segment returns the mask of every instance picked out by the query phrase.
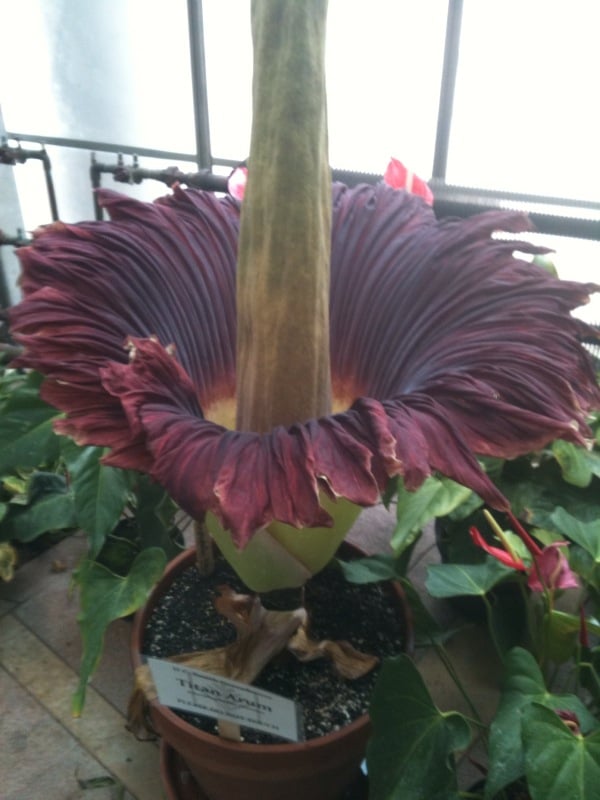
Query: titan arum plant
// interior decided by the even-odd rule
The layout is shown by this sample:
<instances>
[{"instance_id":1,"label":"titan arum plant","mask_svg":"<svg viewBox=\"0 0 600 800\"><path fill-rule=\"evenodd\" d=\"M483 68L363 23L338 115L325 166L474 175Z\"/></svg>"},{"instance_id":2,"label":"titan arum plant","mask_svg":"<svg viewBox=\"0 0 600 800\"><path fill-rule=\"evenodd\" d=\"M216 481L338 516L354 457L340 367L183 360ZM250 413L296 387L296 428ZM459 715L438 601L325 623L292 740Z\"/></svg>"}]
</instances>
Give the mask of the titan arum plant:
<instances>
[{"instance_id":1,"label":"titan arum plant","mask_svg":"<svg viewBox=\"0 0 600 800\"><path fill-rule=\"evenodd\" d=\"M508 504L479 465L478 456L515 457L557 438L584 442L587 412L600 404L600 397L591 363L579 340L587 328L570 313L600 287L559 280L516 255L546 252L523 241L492 237L497 231L519 234L530 226L519 212L489 212L467 219L438 219L425 199L387 185L332 186L328 158L324 60L326 1L254 0L251 7L254 44L253 122L245 199L177 188L151 205L102 189L98 197L111 220L51 225L37 232L32 245L21 249L23 301L11 311L12 333L25 349L17 364L44 374L43 398L65 413L56 428L80 443L109 447L106 464L145 472L163 486L181 508L206 525L215 543L252 591L300 586L331 559L362 508L378 503L389 481L399 475L408 490L415 490L434 472L472 488L494 509L506 510Z\"/></svg>"}]
</instances>

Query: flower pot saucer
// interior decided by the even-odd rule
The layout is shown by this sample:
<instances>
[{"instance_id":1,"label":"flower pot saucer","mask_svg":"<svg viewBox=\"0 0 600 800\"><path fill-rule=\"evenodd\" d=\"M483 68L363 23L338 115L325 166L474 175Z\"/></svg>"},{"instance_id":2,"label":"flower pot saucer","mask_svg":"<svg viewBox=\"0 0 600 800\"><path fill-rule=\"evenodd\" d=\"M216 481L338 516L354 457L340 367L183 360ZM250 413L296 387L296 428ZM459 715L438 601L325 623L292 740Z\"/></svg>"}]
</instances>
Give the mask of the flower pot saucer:
<instances>
[{"instance_id":1,"label":"flower pot saucer","mask_svg":"<svg viewBox=\"0 0 600 800\"><path fill-rule=\"evenodd\" d=\"M161 773L167 800L210 800L201 790L182 757L165 742L161 741L160 750ZM361 773L355 782L344 794L341 800L368 800L368 785L366 777Z\"/></svg>"}]
</instances>

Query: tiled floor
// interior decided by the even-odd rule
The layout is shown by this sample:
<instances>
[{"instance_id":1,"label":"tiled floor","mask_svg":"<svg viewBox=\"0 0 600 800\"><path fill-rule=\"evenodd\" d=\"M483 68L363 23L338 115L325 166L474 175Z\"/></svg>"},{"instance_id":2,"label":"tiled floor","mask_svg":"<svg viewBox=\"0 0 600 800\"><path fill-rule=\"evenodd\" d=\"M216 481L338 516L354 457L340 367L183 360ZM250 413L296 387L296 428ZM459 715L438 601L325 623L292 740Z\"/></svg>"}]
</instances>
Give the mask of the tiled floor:
<instances>
[{"instance_id":1,"label":"tiled floor","mask_svg":"<svg viewBox=\"0 0 600 800\"><path fill-rule=\"evenodd\" d=\"M71 716L70 699L77 682L80 644L77 622L77 598L69 593L71 574L86 546L83 536L73 536L21 567L10 584L0 584L0 800L161 800L165 797L160 786L157 745L137 741L126 731L124 714L133 678L128 655L130 622L121 620L111 624L106 638L104 655L90 686L83 716L77 720ZM489 708L495 703L489 673L481 661L479 643L471 632L450 646L463 669L465 682ZM393 516L381 508L365 511L350 536L368 551L383 550L395 523ZM436 659L428 653L419 656L437 703L443 708L455 708L461 701ZM437 557L431 538L424 539L412 574L417 583L422 582L427 561ZM435 610L445 616L448 610L441 606Z\"/></svg>"}]
</instances>

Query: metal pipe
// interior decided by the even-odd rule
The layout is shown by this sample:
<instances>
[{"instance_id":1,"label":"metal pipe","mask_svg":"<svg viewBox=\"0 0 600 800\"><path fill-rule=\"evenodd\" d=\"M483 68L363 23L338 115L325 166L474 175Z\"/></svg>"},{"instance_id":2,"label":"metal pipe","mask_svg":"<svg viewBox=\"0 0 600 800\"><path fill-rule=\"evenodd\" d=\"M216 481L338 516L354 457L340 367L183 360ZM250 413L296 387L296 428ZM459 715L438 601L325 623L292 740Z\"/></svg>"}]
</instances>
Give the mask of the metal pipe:
<instances>
[{"instance_id":1,"label":"metal pipe","mask_svg":"<svg viewBox=\"0 0 600 800\"><path fill-rule=\"evenodd\" d=\"M443 66L434 154L432 177L441 180L445 179L446 174L451 124L457 73L463 5L463 0L449 0Z\"/></svg>"},{"instance_id":2,"label":"metal pipe","mask_svg":"<svg viewBox=\"0 0 600 800\"><path fill-rule=\"evenodd\" d=\"M9 236L0 229L0 246L7 245L18 247L23 246L29 244L32 240L25 236L23 230L19 228L14 236Z\"/></svg>"},{"instance_id":3,"label":"metal pipe","mask_svg":"<svg viewBox=\"0 0 600 800\"><path fill-rule=\"evenodd\" d=\"M227 177L216 175L207 170L203 170L193 173L183 173L176 165L161 170L149 169L139 167L137 157L134 156L132 166L125 165L122 154L118 155L116 164L98 163L93 152L90 167L90 176L93 189L93 197L96 220L102 219L102 210L98 202L95 190L101 186L101 174L112 174L115 181L130 184L138 184L147 179L159 181L170 187L177 183L208 191L227 192Z\"/></svg>"},{"instance_id":4,"label":"metal pipe","mask_svg":"<svg viewBox=\"0 0 600 800\"><path fill-rule=\"evenodd\" d=\"M14 166L18 163L24 163L29 160L33 159L41 161L43 166L47 193L49 202L52 220L55 221L59 219L56 197L53 183L51 163L50 159L44 147L40 149L25 149L19 144L11 147L5 139L0 145L0 164Z\"/></svg>"},{"instance_id":5,"label":"metal pipe","mask_svg":"<svg viewBox=\"0 0 600 800\"><path fill-rule=\"evenodd\" d=\"M188 23L192 81L196 142L196 162L199 170L212 168L207 86L206 77L202 0L188 0Z\"/></svg>"},{"instance_id":6,"label":"metal pipe","mask_svg":"<svg viewBox=\"0 0 600 800\"><path fill-rule=\"evenodd\" d=\"M7 131L7 138L13 140L27 141L42 144L75 149L143 156L171 160L195 162L197 158L195 154L141 147L117 143L103 142L92 140L48 136L40 134L28 133L22 133Z\"/></svg>"}]
</instances>

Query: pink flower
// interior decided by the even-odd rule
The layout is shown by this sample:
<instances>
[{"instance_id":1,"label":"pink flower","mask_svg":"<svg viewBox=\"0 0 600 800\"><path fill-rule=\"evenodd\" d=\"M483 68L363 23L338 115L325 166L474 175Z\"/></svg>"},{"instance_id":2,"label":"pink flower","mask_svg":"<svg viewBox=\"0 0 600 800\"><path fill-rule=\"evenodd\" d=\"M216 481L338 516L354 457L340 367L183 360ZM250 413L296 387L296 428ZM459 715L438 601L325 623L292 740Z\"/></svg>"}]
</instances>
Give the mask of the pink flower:
<instances>
[{"instance_id":1,"label":"pink flower","mask_svg":"<svg viewBox=\"0 0 600 800\"><path fill-rule=\"evenodd\" d=\"M427 183L415 174L409 170L397 159L391 158L384 176L384 182L393 188L398 189L404 189L410 193L414 194L423 198L428 205L433 205L433 194Z\"/></svg>"},{"instance_id":2,"label":"pink flower","mask_svg":"<svg viewBox=\"0 0 600 800\"><path fill-rule=\"evenodd\" d=\"M539 556L534 558L534 563L528 572L528 586L533 591L542 592L546 589L557 589L578 588L579 584L576 575L572 572L564 555L559 548L564 546L568 546L568 542L555 542L543 548Z\"/></svg>"},{"instance_id":3,"label":"pink flower","mask_svg":"<svg viewBox=\"0 0 600 800\"><path fill-rule=\"evenodd\" d=\"M227 184L228 190L230 195L241 202L244 198L245 190L247 181L248 171L247 166L237 166L232 172L228 178Z\"/></svg>"}]
</instances>

